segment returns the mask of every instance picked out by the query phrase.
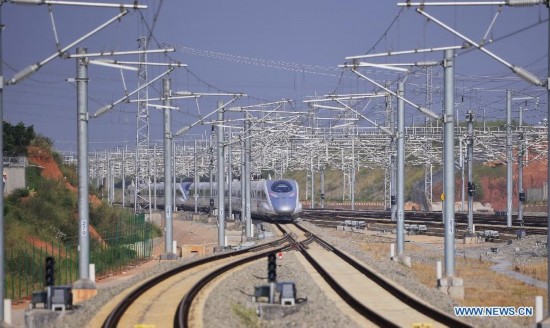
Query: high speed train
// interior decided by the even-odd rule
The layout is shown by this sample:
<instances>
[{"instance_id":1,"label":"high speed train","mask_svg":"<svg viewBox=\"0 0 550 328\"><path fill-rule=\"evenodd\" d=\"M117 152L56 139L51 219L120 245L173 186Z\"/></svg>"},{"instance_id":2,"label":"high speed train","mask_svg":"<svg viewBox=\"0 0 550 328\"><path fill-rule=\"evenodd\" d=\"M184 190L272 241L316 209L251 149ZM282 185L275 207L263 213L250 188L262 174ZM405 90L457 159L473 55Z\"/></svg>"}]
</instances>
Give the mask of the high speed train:
<instances>
[{"instance_id":1,"label":"high speed train","mask_svg":"<svg viewBox=\"0 0 550 328\"><path fill-rule=\"evenodd\" d=\"M295 180L283 179L278 180L263 180L251 181L250 206L251 216L260 219L265 218L279 220L293 220L297 218L302 211L302 205L299 199L299 188L298 184ZM175 204L177 208L182 209L194 210L195 206L195 184L191 182L183 182L174 184L175 190ZM197 185L197 207L199 210L206 211L210 210L211 206L210 200L213 199L212 208L218 208L217 189L217 182L212 182L212 195L210 195L210 182L199 182ZM232 190L231 202L233 212L242 213L241 205L241 200L242 194L240 181L235 181L231 184ZM151 204L155 204L155 197L157 207L164 208L164 183L151 183ZM129 203L134 206L134 199L135 185L129 185L126 190L126 197L130 199ZM225 209L228 210L229 197L227 183L225 189ZM148 196L148 189L143 189L142 193Z\"/></svg>"},{"instance_id":2,"label":"high speed train","mask_svg":"<svg viewBox=\"0 0 550 328\"><path fill-rule=\"evenodd\" d=\"M265 180L251 181L250 202L250 208L251 216L257 218L264 218L278 220L293 220L299 217L302 210L302 205L299 199L299 186L295 180L282 179L278 180ZM199 182L197 185L197 194L195 198L195 184L189 185L189 195L184 202L185 207L190 208L194 208L196 199L198 208L205 211L211 207L211 199L213 199L213 207L218 208L217 191L217 184L213 182L212 195L210 195L210 182ZM242 194L240 181L234 181L231 186L232 192L231 198L232 210L236 212L242 212L241 206L241 200ZM227 184L225 190L225 208L228 208L229 194Z\"/></svg>"},{"instance_id":3,"label":"high speed train","mask_svg":"<svg viewBox=\"0 0 550 328\"><path fill-rule=\"evenodd\" d=\"M175 204L177 208L182 209L185 207L184 202L189 196L189 186L193 183L189 182L183 182L181 183L177 183L173 185L175 192ZM152 205L156 203L157 207L164 208L165 201L164 196L164 182L160 182L156 183L150 183L151 197L151 203ZM131 183L126 189L126 198L129 199L129 203L134 207L134 201L135 185ZM140 195L144 197L148 197L149 193L147 188L145 188L140 191ZM174 205L174 200L172 202Z\"/></svg>"}]
</instances>

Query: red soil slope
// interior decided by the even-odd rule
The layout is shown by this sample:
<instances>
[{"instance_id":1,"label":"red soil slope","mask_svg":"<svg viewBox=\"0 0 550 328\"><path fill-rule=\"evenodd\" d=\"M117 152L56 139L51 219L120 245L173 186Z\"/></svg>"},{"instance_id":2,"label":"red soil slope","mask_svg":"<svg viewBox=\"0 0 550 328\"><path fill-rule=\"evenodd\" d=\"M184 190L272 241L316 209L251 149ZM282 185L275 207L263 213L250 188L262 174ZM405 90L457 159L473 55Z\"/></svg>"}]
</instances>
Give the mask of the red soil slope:
<instances>
[{"instance_id":1,"label":"red soil slope","mask_svg":"<svg viewBox=\"0 0 550 328\"><path fill-rule=\"evenodd\" d=\"M28 146L28 160L29 162L42 168L41 172L41 176L48 179L63 180L66 187L71 191L77 193L77 188L64 179L63 175L59 167L53 158L50 152L35 146ZM103 243L101 236L97 232L94 227L90 225L89 228L90 236L95 239ZM99 206L101 202L98 197L94 195L90 195L89 200L92 206ZM29 237L29 241L34 244L39 241L33 237ZM77 219L77 213L75 213L75 219Z\"/></svg>"}]
</instances>

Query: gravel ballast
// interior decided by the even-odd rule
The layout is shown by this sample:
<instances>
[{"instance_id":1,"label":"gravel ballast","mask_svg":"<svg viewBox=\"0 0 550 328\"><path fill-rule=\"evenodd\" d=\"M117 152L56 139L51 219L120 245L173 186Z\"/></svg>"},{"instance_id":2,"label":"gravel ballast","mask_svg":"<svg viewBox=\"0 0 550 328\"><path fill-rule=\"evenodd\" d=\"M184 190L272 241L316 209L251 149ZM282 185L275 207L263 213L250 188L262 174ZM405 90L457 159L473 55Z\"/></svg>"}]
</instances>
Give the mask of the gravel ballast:
<instances>
[{"instance_id":1,"label":"gravel ballast","mask_svg":"<svg viewBox=\"0 0 550 328\"><path fill-rule=\"evenodd\" d=\"M247 266L242 270L233 273L215 288L206 301L204 327L309 327L313 326L328 327L357 327L356 323L340 311L318 286L313 281L299 260L295 251L284 253L284 259L278 261L278 281L292 281L296 283L297 297L308 300L299 304L299 312L289 314L276 320L263 320L254 315L258 304L252 303L252 296L255 286L266 284L267 260L261 260ZM374 259L366 253L360 245L370 240L379 242L381 237L359 233L338 231L333 228L320 228L306 222L300 223L322 238L365 263L426 301L451 315L456 304L446 294L412 279L411 269L391 261ZM49 327L81 327L83 322L89 322L100 307L121 291L146 279L183 263L191 261L187 259L182 261L164 261L126 281L115 286L99 290L98 296L82 305L74 311L70 311ZM488 253L489 245L471 247L458 254L476 258L481 256L486 259L497 256L513 263L527 263L539 261L541 257L546 256L546 249L541 245L547 236L529 236L522 240L514 241L513 245L499 244L499 254ZM490 327L522 327L513 321L500 317L471 317L462 319L475 326ZM441 249L428 244L423 246L426 258L435 251L441 253ZM422 261L422 252L413 256L412 261ZM386 240L396 237L388 236Z\"/></svg>"},{"instance_id":2,"label":"gravel ballast","mask_svg":"<svg viewBox=\"0 0 550 328\"><path fill-rule=\"evenodd\" d=\"M256 326L269 327L358 327L356 323L341 313L312 280L296 257L296 251L291 251L284 254L283 260L278 260L277 280L281 282L291 281L296 284L298 300L307 298L306 302L300 303L298 312L281 317L274 320L252 320ZM204 315L204 327L244 327L251 316L237 316L238 309L248 309L249 313L253 313L265 303L252 303L252 296L254 292L254 287L267 284L266 276L267 260L258 260L243 270L231 274L224 282L217 286L207 300Z\"/></svg>"}]
</instances>

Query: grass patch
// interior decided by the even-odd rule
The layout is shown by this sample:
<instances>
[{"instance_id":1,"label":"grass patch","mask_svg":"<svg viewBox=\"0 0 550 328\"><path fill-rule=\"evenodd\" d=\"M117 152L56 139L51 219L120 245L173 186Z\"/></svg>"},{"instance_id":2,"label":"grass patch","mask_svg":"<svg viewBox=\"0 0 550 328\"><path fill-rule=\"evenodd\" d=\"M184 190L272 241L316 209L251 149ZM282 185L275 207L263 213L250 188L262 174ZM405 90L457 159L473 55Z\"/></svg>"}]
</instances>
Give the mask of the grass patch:
<instances>
[{"instance_id":1,"label":"grass patch","mask_svg":"<svg viewBox=\"0 0 550 328\"><path fill-rule=\"evenodd\" d=\"M461 257L457 256L455 260L455 269L456 275L464 280L464 289L465 297L463 301L457 301L458 305L465 306L491 306L514 307L535 307L535 296L543 296L543 303L546 308L547 290L528 285L518 280L496 272L490 269L496 263L478 258ZM405 252L412 257L411 277L430 288L437 288L436 267L436 261L444 262L443 254L426 252L425 248L412 244L405 244ZM390 249L390 243L378 242L366 242L361 244L361 249L377 260L389 261ZM509 268L543 281L547 281L547 271L546 262L536 263L513 266ZM509 319L523 326L533 326L536 317L532 317L510 317ZM423 261L419 261L418 254L423 254Z\"/></svg>"},{"instance_id":2,"label":"grass patch","mask_svg":"<svg viewBox=\"0 0 550 328\"><path fill-rule=\"evenodd\" d=\"M361 245L361 248L366 251L375 259L381 259L385 258L389 259L390 251L390 243L365 243Z\"/></svg>"},{"instance_id":3,"label":"grass patch","mask_svg":"<svg viewBox=\"0 0 550 328\"><path fill-rule=\"evenodd\" d=\"M456 274L464 280L464 288L465 296L464 300L459 302L462 306L501 306L506 307L535 306L535 296L542 296L546 299L546 290L531 286L517 280L498 273L490 269L495 263L469 258L456 258ZM412 268L415 278L424 284L429 287L436 287L436 268L435 263L425 263L415 262L413 258ZM521 325L528 326L534 325L535 317L510 317L510 319ZM547 304L545 299L542 304Z\"/></svg>"},{"instance_id":4,"label":"grass patch","mask_svg":"<svg viewBox=\"0 0 550 328\"><path fill-rule=\"evenodd\" d=\"M546 262L540 262L542 263L520 264L522 265L515 264L513 268L515 271L542 281L548 281L548 267Z\"/></svg>"},{"instance_id":5,"label":"grass patch","mask_svg":"<svg viewBox=\"0 0 550 328\"><path fill-rule=\"evenodd\" d=\"M261 328L262 326L261 321L258 317L255 310L250 308L246 308L246 307L240 304L236 304L232 303L231 306L233 312L240 320L244 327L257 328Z\"/></svg>"}]
</instances>

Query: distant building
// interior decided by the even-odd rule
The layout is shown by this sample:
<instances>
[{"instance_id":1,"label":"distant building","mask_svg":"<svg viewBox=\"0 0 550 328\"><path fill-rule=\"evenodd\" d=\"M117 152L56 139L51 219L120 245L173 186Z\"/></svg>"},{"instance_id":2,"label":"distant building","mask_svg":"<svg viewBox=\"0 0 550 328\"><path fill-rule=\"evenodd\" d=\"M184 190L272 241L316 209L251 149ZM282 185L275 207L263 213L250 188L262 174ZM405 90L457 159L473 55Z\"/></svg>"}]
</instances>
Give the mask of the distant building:
<instances>
[{"instance_id":1,"label":"distant building","mask_svg":"<svg viewBox=\"0 0 550 328\"><path fill-rule=\"evenodd\" d=\"M26 179L25 170L28 165L27 157L4 157L4 164L3 162L4 169L3 173L4 189L4 194L10 194L14 190L20 188L26 188Z\"/></svg>"}]
</instances>

